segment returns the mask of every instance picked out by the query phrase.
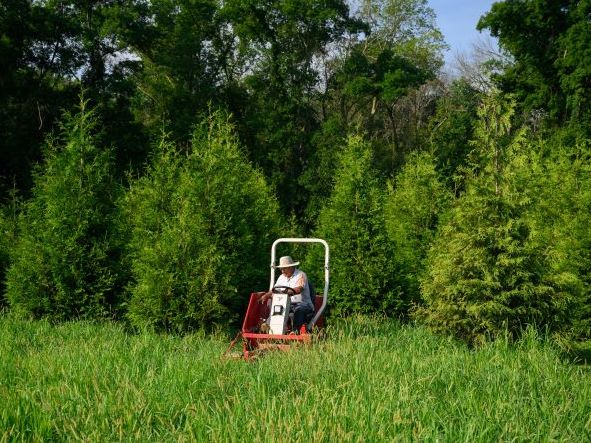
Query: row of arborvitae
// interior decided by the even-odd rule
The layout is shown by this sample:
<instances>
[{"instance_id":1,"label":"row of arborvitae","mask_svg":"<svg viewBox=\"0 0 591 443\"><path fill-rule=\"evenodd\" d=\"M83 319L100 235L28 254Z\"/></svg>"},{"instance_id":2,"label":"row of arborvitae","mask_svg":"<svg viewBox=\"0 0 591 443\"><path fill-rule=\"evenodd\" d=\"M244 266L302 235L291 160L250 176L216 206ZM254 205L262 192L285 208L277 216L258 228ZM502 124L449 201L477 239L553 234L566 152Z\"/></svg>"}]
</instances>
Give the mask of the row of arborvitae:
<instances>
[{"instance_id":1,"label":"row of arborvitae","mask_svg":"<svg viewBox=\"0 0 591 443\"><path fill-rule=\"evenodd\" d=\"M11 309L17 313L56 320L80 318L97 319L127 317L134 326L176 331L185 331L225 323L244 306L244 290L265 281L268 267L267 246L279 232L278 205L260 173L245 161L229 122L221 113L215 113L196 129L191 146L183 152L163 138L155 148L147 173L124 190L113 181L111 152L99 149L95 117L84 105L77 115L66 115L59 136L47 141L46 162L37 170L32 198L24 206L16 225L16 243L1 249L9 251L10 259L6 279L6 298ZM7 215L1 226L10 227ZM5 264L8 260L4 254L0 257Z\"/></svg>"},{"instance_id":2,"label":"row of arborvitae","mask_svg":"<svg viewBox=\"0 0 591 443\"><path fill-rule=\"evenodd\" d=\"M377 312L419 320L442 332L452 333L470 342L508 333L516 337L527 325L566 337L589 338L591 293L591 183L590 148L584 144L568 149L538 139L525 128L512 129L513 103L494 94L483 101L468 166L463 171L456 196L443 184L431 153L412 154L398 176L387 182L374 170L371 145L359 136L351 136L339 154L330 197L323 206L313 235L326 239L331 246L331 313L338 315ZM24 206L15 228L13 214L2 215L2 228L7 234L0 250L2 263L9 263L6 280L7 302L15 312L58 320L76 318L128 318L134 326L173 331L185 331L227 323L243 312L249 291L266 287L269 247L275 237L286 235L276 200L261 174L246 161L227 118L216 112L196 127L190 146L183 150L163 137L155 147L147 171L124 189L114 183L109 152L99 150L93 113L83 108L77 116L66 116L60 136L48 141L45 165L37 171L33 196ZM312 276L321 261L321 249L311 248L303 263Z\"/></svg>"},{"instance_id":3,"label":"row of arborvitae","mask_svg":"<svg viewBox=\"0 0 591 443\"><path fill-rule=\"evenodd\" d=\"M333 273L331 296L333 309L338 313L381 311L389 315L409 316L441 332L453 334L472 343L508 334L516 338L527 326L537 328L558 338L591 338L591 151L588 144L580 143L567 149L554 142L541 140L526 127L512 129L514 103L495 94L483 100L467 169L462 170L461 189L457 198L441 183L432 155L425 153L412 156L393 182L384 190L371 166L371 147L356 136L351 138L341 160L331 200L321 212L317 234L334 246L331 262ZM319 261L311 254L310 263Z\"/></svg>"},{"instance_id":4,"label":"row of arborvitae","mask_svg":"<svg viewBox=\"0 0 591 443\"><path fill-rule=\"evenodd\" d=\"M525 128L512 131L513 103L491 96L480 108L472 161L474 166L467 172L466 188L447 216L428 255L426 273L422 279L423 305L417 311L417 315L437 330L450 331L471 341L503 334L507 331L514 336L530 325L561 336L590 337L588 311L591 232L588 227L591 220L591 171L588 147L580 145L566 151L541 141L533 142L534 136Z\"/></svg>"}]
</instances>

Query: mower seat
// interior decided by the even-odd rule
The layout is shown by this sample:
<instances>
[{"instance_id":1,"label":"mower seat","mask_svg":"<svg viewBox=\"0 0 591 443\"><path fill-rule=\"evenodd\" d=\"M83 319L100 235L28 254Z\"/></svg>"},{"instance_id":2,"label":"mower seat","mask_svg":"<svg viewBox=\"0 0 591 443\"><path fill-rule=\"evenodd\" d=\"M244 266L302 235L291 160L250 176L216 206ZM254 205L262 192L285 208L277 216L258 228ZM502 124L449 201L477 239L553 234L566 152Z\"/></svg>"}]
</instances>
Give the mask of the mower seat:
<instances>
[{"instance_id":1,"label":"mower seat","mask_svg":"<svg viewBox=\"0 0 591 443\"><path fill-rule=\"evenodd\" d=\"M311 330L308 325L314 317L314 316L316 312L316 298L315 287L313 283L309 278L307 282L311 301L313 308L313 309L310 313L306 315L305 319L305 323L307 326L308 332L312 331Z\"/></svg>"}]
</instances>

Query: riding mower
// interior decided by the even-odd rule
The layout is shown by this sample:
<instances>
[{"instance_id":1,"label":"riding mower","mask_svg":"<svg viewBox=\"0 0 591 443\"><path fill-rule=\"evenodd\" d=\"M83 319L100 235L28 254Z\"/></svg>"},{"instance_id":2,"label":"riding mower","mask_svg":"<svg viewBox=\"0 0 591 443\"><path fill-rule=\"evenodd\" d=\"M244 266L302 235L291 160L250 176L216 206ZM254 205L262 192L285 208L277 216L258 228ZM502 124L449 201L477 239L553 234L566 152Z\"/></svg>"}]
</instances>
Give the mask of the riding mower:
<instances>
[{"instance_id":1,"label":"riding mower","mask_svg":"<svg viewBox=\"0 0 591 443\"><path fill-rule=\"evenodd\" d=\"M260 303L260 293L251 293L246 313L241 330L232 342L224 354L242 358L248 360L268 350L289 350L292 345L300 343L311 344L315 338L324 327L324 319L323 315L327 306L329 282L329 246L325 240L313 238L280 238L274 242L271 249L270 282L269 290L272 294L270 312L265 304ZM324 267L324 289L322 294L315 294L308 278L310 293L315 310L306 318L306 322L299 331L292 330L290 315L290 288L283 286L274 286L277 267L276 262L276 247L282 243L319 243L323 245L325 250ZM240 340L242 344L242 353L236 354L229 354L231 350Z\"/></svg>"}]
</instances>

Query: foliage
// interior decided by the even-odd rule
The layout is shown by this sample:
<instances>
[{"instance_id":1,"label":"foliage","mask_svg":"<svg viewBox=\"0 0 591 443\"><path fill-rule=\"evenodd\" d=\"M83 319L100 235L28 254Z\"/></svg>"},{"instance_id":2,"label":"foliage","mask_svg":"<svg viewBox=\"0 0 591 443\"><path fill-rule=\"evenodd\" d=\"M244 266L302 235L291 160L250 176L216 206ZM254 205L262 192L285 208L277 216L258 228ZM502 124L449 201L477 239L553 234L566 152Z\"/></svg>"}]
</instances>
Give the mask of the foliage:
<instances>
[{"instance_id":1,"label":"foliage","mask_svg":"<svg viewBox=\"0 0 591 443\"><path fill-rule=\"evenodd\" d=\"M9 254L13 244L16 242L17 236L17 228L18 210L20 203L16 196L14 194L12 200L9 204L0 207L0 310L6 306L7 302L5 298L5 281L6 273L10 263Z\"/></svg>"},{"instance_id":2,"label":"foliage","mask_svg":"<svg viewBox=\"0 0 591 443\"><path fill-rule=\"evenodd\" d=\"M7 277L7 298L13 311L32 317L47 317L54 320L63 320L77 318L101 318L117 316L119 312L122 271L118 268L121 245L114 228L115 209L113 203L117 189L112 176L111 151L98 149L96 132L97 123L93 111L87 110L87 101L82 101L79 113L74 115L65 114L59 137L48 139L45 162L36 173L32 199L26 202L18 223L18 239L11 251L11 263Z\"/></svg>"},{"instance_id":3,"label":"foliage","mask_svg":"<svg viewBox=\"0 0 591 443\"><path fill-rule=\"evenodd\" d=\"M393 247L392 259L396 262L402 277L402 290L406 298L418 303L420 299L419 280L424 270L424 262L428 249L433 241L440 218L450 205L453 197L441 181L435 167L435 160L432 155L425 153L418 153L411 156L393 182L389 183L388 192L384 209L386 228L389 240Z\"/></svg>"},{"instance_id":4,"label":"foliage","mask_svg":"<svg viewBox=\"0 0 591 443\"><path fill-rule=\"evenodd\" d=\"M559 79L560 85L566 96L566 113L572 125L583 126L583 131L588 137L591 132L588 126L591 122L591 114L589 110L591 103L591 94L588 89L591 81L591 25L589 18L591 11L591 0L575 2L570 9L568 19L568 28L559 39L559 46L562 51L562 57L555 58L555 64L559 72Z\"/></svg>"},{"instance_id":5,"label":"foliage","mask_svg":"<svg viewBox=\"0 0 591 443\"><path fill-rule=\"evenodd\" d=\"M588 367L570 364L551 346L532 333L513 346L503 339L475 351L425 330L374 317L356 317L336 323L326 332L329 339L285 353L278 358L268 355L253 362L219 358L229 344L227 336L194 334L181 337L154 333L128 334L121 325L72 322L53 327L46 322L26 322L0 317L0 382L3 404L0 414L0 439L8 441L49 441L53 440L118 441L125 435L141 441L245 441L300 441L311 438L317 441L521 441L585 441L588 435L591 386ZM286 383L286 369L304 365L306 370L293 370ZM314 405L313 420L309 406Z\"/></svg>"},{"instance_id":6,"label":"foliage","mask_svg":"<svg viewBox=\"0 0 591 443\"><path fill-rule=\"evenodd\" d=\"M514 58L516 62L499 77L503 90L516 93L526 111L544 109L554 121L560 123L571 121L578 126L581 119L587 123L581 128L584 134L588 134L589 114L587 105L590 99L588 86L591 75L589 52L589 35L590 27L588 16L591 11L591 4L588 0L579 2L567 1L532 0L520 1L511 0L495 3L487 14L482 17L478 25L478 29L489 29L492 35L498 38L501 46L507 50Z\"/></svg>"},{"instance_id":7,"label":"foliage","mask_svg":"<svg viewBox=\"0 0 591 443\"><path fill-rule=\"evenodd\" d=\"M133 183L123 205L132 230L130 247L133 281L129 288L130 293L129 318L134 326L180 332L211 327L217 324L225 324L245 307L248 293L264 286L268 264L268 250L279 229L278 207L262 175L247 162L234 134L234 128L221 113L216 112L200 124L194 133L191 149L184 154L177 151L173 145L164 138L158 146L147 174Z\"/></svg>"},{"instance_id":8,"label":"foliage","mask_svg":"<svg viewBox=\"0 0 591 443\"><path fill-rule=\"evenodd\" d=\"M371 32L367 39L366 45L371 52L373 47L380 51L388 47L398 55L414 62L421 69L431 72L437 72L443 64L441 53L446 47L441 31L436 27L435 13L426 0L362 0L360 7L360 15L362 19L370 24Z\"/></svg>"},{"instance_id":9,"label":"foliage","mask_svg":"<svg viewBox=\"0 0 591 443\"><path fill-rule=\"evenodd\" d=\"M478 29L489 29L493 36L499 38L499 44L515 58L515 65L508 69L502 81L506 89L516 93L520 102L528 109L542 108L551 113L552 117L559 117L563 109L563 105L554 61L559 57L560 49L557 45L558 38L565 30L567 25L566 14L570 1L526 0L528 1L508 1L495 3L487 14L479 20Z\"/></svg>"},{"instance_id":10,"label":"foliage","mask_svg":"<svg viewBox=\"0 0 591 443\"><path fill-rule=\"evenodd\" d=\"M591 154L588 143L580 143L573 148L557 147L545 142L540 149L542 158L537 169L534 173L536 178L536 205L529 217L536 241L545 247L549 260L547 274L559 285L573 287L574 293L579 295L570 311L568 324L572 329L569 335L578 339L591 339L591 232L589 228L591 213Z\"/></svg>"},{"instance_id":11,"label":"foliage","mask_svg":"<svg viewBox=\"0 0 591 443\"><path fill-rule=\"evenodd\" d=\"M5 273L9 263L9 258L8 254L9 248L9 240L11 236L9 230L10 228L3 210L0 214L0 309L4 307L6 303L4 296L5 289L4 287Z\"/></svg>"},{"instance_id":12,"label":"foliage","mask_svg":"<svg viewBox=\"0 0 591 443\"><path fill-rule=\"evenodd\" d=\"M370 147L360 136L350 136L335 173L335 185L329 201L320 213L318 227L314 235L325 240L332 246L331 255L331 313L339 315L349 315L356 312L371 312L382 311L389 315L403 314L408 302L400 292L392 259L392 250L387 239L383 212L384 192L373 169Z\"/></svg>"},{"instance_id":13,"label":"foliage","mask_svg":"<svg viewBox=\"0 0 591 443\"><path fill-rule=\"evenodd\" d=\"M470 342L479 341L486 337L498 337L507 331L513 336L518 336L528 325L554 332L568 329L568 318L577 289L566 282L560 282L549 275L545 245L536 241L528 215L533 203L535 189L526 178L531 178L527 143L523 132L512 135L510 131L514 104L492 95L485 100L479 111L474 154L475 173L468 181L466 190L453 209L449 219L442 227L428 258L428 271L421 284L426 305L416 311L416 315L436 330L452 333Z\"/></svg>"},{"instance_id":14,"label":"foliage","mask_svg":"<svg viewBox=\"0 0 591 443\"><path fill-rule=\"evenodd\" d=\"M331 0L319 2L314 0L232 0L225 2L220 13L233 32L233 36L238 42L236 49L239 53L248 55L242 83L248 94L248 100L232 101L228 107L235 115L239 115L238 130L248 149L250 158L268 177L277 194L284 213L288 214L292 212L299 216L304 214L307 204L307 196L304 189L298 186L298 180L304 170L311 151L311 136L318 128L317 110L312 106L319 82L319 72L317 60L328 52L330 45L346 33L355 33L366 27L361 23L349 17L349 8L344 0Z\"/></svg>"},{"instance_id":15,"label":"foliage","mask_svg":"<svg viewBox=\"0 0 591 443\"><path fill-rule=\"evenodd\" d=\"M477 120L477 109L479 94L465 81L461 79L453 82L445 91L441 98L437 101L435 113L429 122L429 147L436 157L438 169L448 184L453 183L461 188L461 171L467 166L469 153L472 149L469 141L473 139L474 126Z\"/></svg>"},{"instance_id":16,"label":"foliage","mask_svg":"<svg viewBox=\"0 0 591 443\"><path fill-rule=\"evenodd\" d=\"M52 0L40 1L17 0L3 3L0 9L0 56L2 63L0 70L0 129L0 192L3 184L15 181L26 196L31 187L31 166L42 160L43 139L57 129L62 111L76 112L78 94L82 90L107 130L100 141L106 146L116 145L113 154L116 159L115 167L127 168L130 162L142 161L144 137L143 129L136 124L131 116L129 100L134 88L132 76L139 68L139 64L122 37L121 30L126 25L129 33L145 18L144 0L108 1L70 1Z\"/></svg>"},{"instance_id":17,"label":"foliage","mask_svg":"<svg viewBox=\"0 0 591 443\"><path fill-rule=\"evenodd\" d=\"M0 198L5 198L14 182L20 190L29 190L32 185L30 170L33 163L41 160L41 147L44 136L52 129L54 121L59 120L60 108L73 103L75 96L60 77L64 74L50 62L51 57L47 57L46 50L54 46L46 41L51 38L49 29L55 24L56 18L54 13L47 11L37 2L21 0L2 2L0 9L0 86L0 176Z\"/></svg>"},{"instance_id":18,"label":"foliage","mask_svg":"<svg viewBox=\"0 0 591 443\"><path fill-rule=\"evenodd\" d=\"M505 58L490 59L483 47L477 64L492 73L492 82L478 83L484 71L464 63L461 79L447 83L440 72L446 46L427 0L224 0L135 0L107 1L15 0L1 2L0 16L0 201L5 201L11 190L32 201L24 203L16 229L16 205L1 215L0 279L12 255L9 291L22 312L56 319L118 315L130 307L134 324L175 331L210 327L243 312L247 291L265 287L268 247L276 235L328 235L335 252L336 313L382 310L391 315L404 314L417 295L417 283L436 227L441 230L428 259L430 276L424 276L423 287L450 312L462 305L470 324L468 335L497 334L506 323L514 334L529 321L576 338L589 337L591 324L588 141L591 132L590 1L507 0L495 3L477 25L498 37ZM32 165L41 160L44 140L56 127L63 109L73 114L82 88L100 123L101 137L93 137L92 117L73 117L63 125L62 136L46 141L47 161L32 174ZM211 107L232 114L236 135L215 116L193 134L194 116L206 114ZM477 104L494 83L516 100L517 108L489 99L478 118ZM122 201L125 217L113 210L115 183L130 168L131 190ZM449 198L440 183L448 185L459 199L443 225L440 220ZM146 177L135 180L151 146L162 135ZM120 289L130 268L136 276L125 295ZM515 121L528 126L529 132L510 130ZM366 143L346 135L363 130ZM129 241L129 254L120 258L120 247ZM424 312L442 319L432 304ZM388 195L380 188L394 176ZM294 247L292 253L304 259L302 247Z\"/></svg>"},{"instance_id":19,"label":"foliage","mask_svg":"<svg viewBox=\"0 0 591 443\"><path fill-rule=\"evenodd\" d=\"M300 177L299 182L306 190L309 196L304 218L300 223L308 229L316 225L318 215L326 202L326 196L330 195L334 187L335 177L334 166L338 161L346 142L346 125L337 113L326 120L315 134L312 140L313 150L306 168Z\"/></svg>"},{"instance_id":20,"label":"foliage","mask_svg":"<svg viewBox=\"0 0 591 443\"><path fill-rule=\"evenodd\" d=\"M285 92L289 91L294 96L303 92L315 83L317 74L313 71L312 60L313 56L324 52L327 45L346 32L356 32L366 27L357 20L350 18L348 5L343 0L331 0L320 2L312 0L289 1L267 0L263 2L252 0L231 0L224 3L221 14L231 24L241 45L240 50L254 52L253 69L255 75L268 79L270 89L278 88Z\"/></svg>"},{"instance_id":21,"label":"foliage","mask_svg":"<svg viewBox=\"0 0 591 443\"><path fill-rule=\"evenodd\" d=\"M153 135L157 135L164 127L175 142L190 143L191 132L196 112L206 111L208 103L218 101L217 97L221 92L218 87L222 72L224 60L218 53L224 49L218 15L218 2L211 0L155 0L150 3L151 20L144 23L142 32L126 33L126 38L141 57L142 69L137 78L137 88L131 102L132 111L136 117Z\"/></svg>"},{"instance_id":22,"label":"foliage","mask_svg":"<svg viewBox=\"0 0 591 443\"><path fill-rule=\"evenodd\" d=\"M415 61L398 54L394 49L387 47L379 50L369 51L362 42L352 48L333 73L331 79L331 87L337 92L333 93L339 104L339 115L346 127L363 128L375 147L377 164L387 175L398 169L404 162L405 155L419 146L419 129L425 114L429 114L430 110L421 103L426 96L433 96L436 89L427 82L434 78L434 73L417 65ZM421 85L425 85L427 92L421 90ZM407 102L413 102L411 106L407 106ZM431 100L425 100L429 105Z\"/></svg>"}]
</instances>

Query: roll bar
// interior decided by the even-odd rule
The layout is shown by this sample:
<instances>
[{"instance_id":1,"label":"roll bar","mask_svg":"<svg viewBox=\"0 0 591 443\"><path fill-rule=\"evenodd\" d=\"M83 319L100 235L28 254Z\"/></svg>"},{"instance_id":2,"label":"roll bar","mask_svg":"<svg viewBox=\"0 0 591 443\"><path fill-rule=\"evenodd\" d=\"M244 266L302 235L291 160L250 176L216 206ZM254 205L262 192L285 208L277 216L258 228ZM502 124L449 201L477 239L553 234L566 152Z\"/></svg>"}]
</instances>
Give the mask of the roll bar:
<instances>
[{"instance_id":1,"label":"roll bar","mask_svg":"<svg viewBox=\"0 0 591 443\"><path fill-rule=\"evenodd\" d=\"M271 291L274 285L275 279L275 272L276 246L281 243L319 243L324 245L325 250L324 271L325 277L323 297L323 301L321 306L307 327L312 328L323 313L326 307L328 298L329 278L329 246L325 240L316 238L278 238L273 244L271 250L271 269L270 286L269 291Z\"/></svg>"}]
</instances>

